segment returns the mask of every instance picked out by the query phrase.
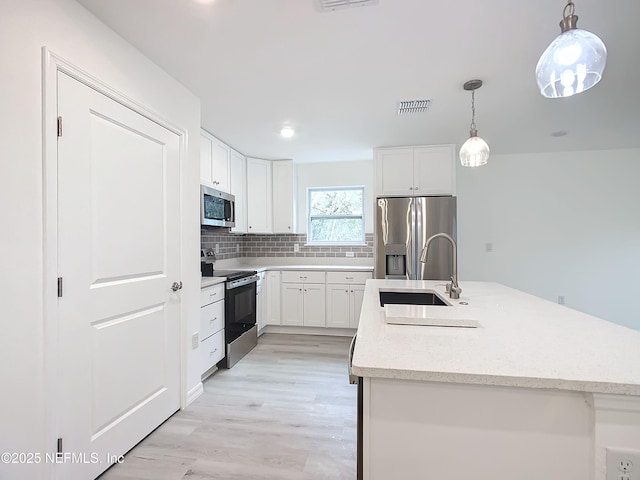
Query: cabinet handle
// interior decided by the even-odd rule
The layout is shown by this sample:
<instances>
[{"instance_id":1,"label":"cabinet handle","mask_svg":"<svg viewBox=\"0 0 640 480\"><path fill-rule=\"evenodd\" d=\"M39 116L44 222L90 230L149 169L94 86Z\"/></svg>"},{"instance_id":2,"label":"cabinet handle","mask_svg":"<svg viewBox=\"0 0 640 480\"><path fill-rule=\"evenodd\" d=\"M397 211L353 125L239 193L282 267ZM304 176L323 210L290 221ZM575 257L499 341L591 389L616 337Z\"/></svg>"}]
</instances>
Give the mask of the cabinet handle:
<instances>
[{"instance_id":1,"label":"cabinet handle","mask_svg":"<svg viewBox=\"0 0 640 480\"><path fill-rule=\"evenodd\" d=\"M345 277L346 280L353 280L354 277Z\"/></svg>"},{"instance_id":2,"label":"cabinet handle","mask_svg":"<svg viewBox=\"0 0 640 480\"><path fill-rule=\"evenodd\" d=\"M305 292L307 292L307 289L304 289Z\"/></svg>"},{"instance_id":3,"label":"cabinet handle","mask_svg":"<svg viewBox=\"0 0 640 480\"><path fill-rule=\"evenodd\" d=\"M415 187L414 190L419 190L419 187Z\"/></svg>"},{"instance_id":4,"label":"cabinet handle","mask_svg":"<svg viewBox=\"0 0 640 480\"><path fill-rule=\"evenodd\" d=\"M215 355L213 354L216 353L218 349L216 347L214 350L210 352L210 356L211 356Z\"/></svg>"},{"instance_id":5,"label":"cabinet handle","mask_svg":"<svg viewBox=\"0 0 640 480\"><path fill-rule=\"evenodd\" d=\"M213 293L211 293L210 295L210 299L212 297L215 297L217 294L217 292Z\"/></svg>"},{"instance_id":6,"label":"cabinet handle","mask_svg":"<svg viewBox=\"0 0 640 480\"><path fill-rule=\"evenodd\" d=\"M349 293L349 291L347 290L345 290L345 293Z\"/></svg>"},{"instance_id":7,"label":"cabinet handle","mask_svg":"<svg viewBox=\"0 0 640 480\"><path fill-rule=\"evenodd\" d=\"M413 190L413 187L409 187L409 190Z\"/></svg>"},{"instance_id":8,"label":"cabinet handle","mask_svg":"<svg viewBox=\"0 0 640 480\"><path fill-rule=\"evenodd\" d=\"M210 323L214 323L217 319L217 317L214 317L211 321L210 319Z\"/></svg>"},{"instance_id":9,"label":"cabinet handle","mask_svg":"<svg viewBox=\"0 0 640 480\"><path fill-rule=\"evenodd\" d=\"M251 227L253 226L249 226L249 229L253 228Z\"/></svg>"},{"instance_id":10,"label":"cabinet handle","mask_svg":"<svg viewBox=\"0 0 640 480\"><path fill-rule=\"evenodd\" d=\"M299 291L302 292L302 289L300 287Z\"/></svg>"}]
</instances>

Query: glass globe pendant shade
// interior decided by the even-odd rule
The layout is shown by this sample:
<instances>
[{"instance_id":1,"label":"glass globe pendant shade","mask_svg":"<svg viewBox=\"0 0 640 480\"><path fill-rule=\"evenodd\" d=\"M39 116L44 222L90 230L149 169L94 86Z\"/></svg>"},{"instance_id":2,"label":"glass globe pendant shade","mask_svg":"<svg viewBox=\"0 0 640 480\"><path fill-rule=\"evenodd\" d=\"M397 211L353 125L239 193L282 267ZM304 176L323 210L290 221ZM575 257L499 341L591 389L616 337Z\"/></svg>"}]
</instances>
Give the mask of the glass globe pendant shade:
<instances>
[{"instance_id":1,"label":"glass globe pendant shade","mask_svg":"<svg viewBox=\"0 0 640 480\"><path fill-rule=\"evenodd\" d=\"M548 98L557 98L568 97L585 91L597 84L601 79L606 64L607 50L601 39L591 32L575 28L578 16L573 15L565 16L561 24L562 33L549 45L540 58L536 67L536 77L538 86L542 95Z\"/></svg>"},{"instance_id":2,"label":"glass globe pendant shade","mask_svg":"<svg viewBox=\"0 0 640 480\"><path fill-rule=\"evenodd\" d=\"M477 132L471 131L471 137L461 146L459 153L459 157L462 165L466 167L478 167L486 164L490 155L490 149L487 143L482 138L477 136Z\"/></svg>"}]
</instances>

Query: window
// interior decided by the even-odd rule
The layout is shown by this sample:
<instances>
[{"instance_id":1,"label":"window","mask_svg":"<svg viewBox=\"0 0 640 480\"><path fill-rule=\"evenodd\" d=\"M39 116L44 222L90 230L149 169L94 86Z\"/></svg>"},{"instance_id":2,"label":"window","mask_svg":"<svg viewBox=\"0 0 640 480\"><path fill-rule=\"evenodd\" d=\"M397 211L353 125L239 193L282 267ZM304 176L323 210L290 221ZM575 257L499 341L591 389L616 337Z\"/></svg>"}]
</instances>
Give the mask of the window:
<instances>
[{"instance_id":1,"label":"window","mask_svg":"<svg viewBox=\"0 0 640 480\"><path fill-rule=\"evenodd\" d=\"M364 202L364 187L342 187L308 188L308 216L307 243L312 244L361 244L365 243L363 206Z\"/></svg>"}]
</instances>

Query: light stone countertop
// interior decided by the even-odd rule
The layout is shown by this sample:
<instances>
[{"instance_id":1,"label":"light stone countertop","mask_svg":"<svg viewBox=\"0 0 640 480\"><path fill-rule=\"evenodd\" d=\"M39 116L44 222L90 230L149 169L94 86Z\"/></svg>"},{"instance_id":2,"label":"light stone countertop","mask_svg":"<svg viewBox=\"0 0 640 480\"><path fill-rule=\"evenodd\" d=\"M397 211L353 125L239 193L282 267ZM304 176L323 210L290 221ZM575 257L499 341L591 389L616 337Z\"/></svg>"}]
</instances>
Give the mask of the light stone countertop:
<instances>
[{"instance_id":1,"label":"light stone countertop","mask_svg":"<svg viewBox=\"0 0 640 480\"><path fill-rule=\"evenodd\" d=\"M460 282L463 291L459 300L450 300L444 290L444 281L369 280L366 285L352 366L353 374L363 377L377 377L468 384L480 384L535 388L544 388L640 396L640 332L603 320L496 283L480 282ZM454 306L431 308L446 309L450 318L475 318L481 325L477 328L464 328L387 324L379 300L379 289L424 289L435 290ZM468 302L468 306L458 305L460 301Z\"/></svg>"},{"instance_id":2,"label":"light stone countertop","mask_svg":"<svg viewBox=\"0 0 640 480\"><path fill-rule=\"evenodd\" d=\"M245 263L225 263L224 268L220 267L217 261L216 266L218 270L254 270L258 272L273 270L304 271L345 271L368 272L373 272L373 266L351 265L320 265L316 264L310 265L306 264L300 265L253 265ZM226 277L201 277L201 289L216 284L226 282Z\"/></svg>"},{"instance_id":3,"label":"light stone countertop","mask_svg":"<svg viewBox=\"0 0 640 480\"><path fill-rule=\"evenodd\" d=\"M223 283L226 281L226 277L201 277L201 288L206 288L204 287L212 286L218 284Z\"/></svg>"}]
</instances>

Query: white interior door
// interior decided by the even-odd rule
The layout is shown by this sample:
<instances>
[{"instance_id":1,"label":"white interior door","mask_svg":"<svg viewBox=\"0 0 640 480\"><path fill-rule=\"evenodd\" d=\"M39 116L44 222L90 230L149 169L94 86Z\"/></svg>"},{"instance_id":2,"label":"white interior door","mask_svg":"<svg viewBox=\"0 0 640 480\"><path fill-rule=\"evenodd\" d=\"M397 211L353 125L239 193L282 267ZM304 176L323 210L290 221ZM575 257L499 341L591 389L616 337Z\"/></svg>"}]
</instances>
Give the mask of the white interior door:
<instances>
[{"instance_id":1,"label":"white interior door","mask_svg":"<svg viewBox=\"0 0 640 480\"><path fill-rule=\"evenodd\" d=\"M111 465L113 457L125 453L179 408L180 362L179 292L171 292L171 284L180 279L179 224L180 139L178 135L63 73L58 73L58 114L63 118L63 134L58 143L58 246L59 274L63 281L63 291L58 306L59 337L58 422L64 452L88 455L85 462L66 462L58 466L58 478L68 480L91 480Z\"/></svg>"}]
</instances>

